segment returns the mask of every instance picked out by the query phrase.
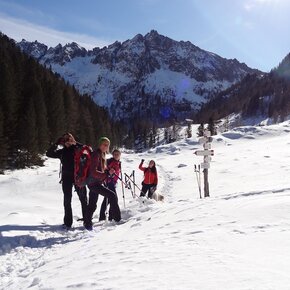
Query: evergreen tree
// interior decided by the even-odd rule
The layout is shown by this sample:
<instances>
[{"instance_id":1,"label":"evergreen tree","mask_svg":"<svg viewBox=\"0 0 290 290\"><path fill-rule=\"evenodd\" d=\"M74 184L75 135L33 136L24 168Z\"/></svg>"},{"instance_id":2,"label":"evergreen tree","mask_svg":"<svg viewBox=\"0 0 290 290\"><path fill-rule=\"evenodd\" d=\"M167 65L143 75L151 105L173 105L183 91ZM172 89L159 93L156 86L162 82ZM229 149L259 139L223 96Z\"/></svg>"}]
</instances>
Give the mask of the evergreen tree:
<instances>
[{"instance_id":1,"label":"evergreen tree","mask_svg":"<svg viewBox=\"0 0 290 290\"><path fill-rule=\"evenodd\" d=\"M7 164L8 158L8 141L4 134L4 115L2 110L0 106L0 171L1 173L1 168L5 168Z\"/></svg>"},{"instance_id":2,"label":"evergreen tree","mask_svg":"<svg viewBox=\"0 0 290 290\"><path fill-rule=\"evenodd\" d=\"M169 135L168 128L165 128L164 133L164 137L165 143L169 143Z\"/></svg>"},{"instance_id":3,"label":"evergreen tree","mask_svg":"<svg viewBox=\"0 0 290 290\"><path fill-rule=\"evenodd\" d=\"M230 122L229 117L228 115L225 119L224 123L223 127L224 125L224 132L225 132L229 131L230 127Z\"/></svg>"},{"instance_id":4,"label":"evergreen tree","mask_svg":"<svg viewBox=\"0 0 290 290\"><path fill-rule=\"evenodd\" d=\"M11 167L22 167L42 164L40 156L47 149L49 142L54 141L66 131L70 131L77 137L80 142L95 145L98 137L105 135L112 139L112 145L122 141L122 136L125 132L122 124L113 122L105 109L97 106L89 96L81 96L74 87L70 86L56 74L40 65L37 61L21 52L14 42L0 32L0 168ZM134 138L130 142L134 143Z\"/></svg>"},{"instance_id":5,"label":"evergreen tree","mask_svg":"<svg viewBox=\"0 0 290 290\"><path fill-rule=\"evenodd\" d=\"M35 84L34 93L33 98L34 96L34 105L36 114L37 134L38 150L40 153L44 153L49 143L49 134L48 127L47 112L44 99L44 95L40 86L39 82L36 81Z\"/></svg>"},{"instance_id":6,"label":"evergreen tree","mask_svg":"<svg viewBox=\"0 0 290 290\"><path fill-rule=\"evenodd\" d=\"M54 141L66 131L67 127L65 123L65 119L66 119L63 100L63 95L61 87L58 83L50 82L49 87L48 96L46 99L46 104L48 116L48 123L50 134L50 142Z\"/></svg>"},{"instance_id":7,"label":"evergreen tree","mask_svg":"<svg viewBox=\"0 0 290 290\"><path fill-rule=\"evenodd\" d=\"M15 133L17 121L17 99L16 86L17 88L16 82L14 79L14 71L9 59L8 58L7 62L1 61L0 64L0 104L2 108L4 117L4 135L8 137L11 141L10 146L11 151L16 145L14 143L15 137Z\"/></svg>"},{"instance_id":8,"label":"evergreen tree","mask_svg":"<svg viewBox=\"0 0 290 290\"><path fill-rule=\"evenodd\" d=\"M211 133L211 136L213 136L217 134L217 131L216 124L212 117L208 120L210 121L208 122L207 131L208 129Z\"/></svg>"},{"instance_id":9,"label":"evergreen tree","mask_svg":"<svg viewBox=\"0 0 290 290\"><path fill-rule=\"evenodd\" d=\"M171 142L175 142L179 137L179 133L180 127L175 121L172 127L172 138Z\"/></svg>"},{"instance_id":10,"label":"evergreen tree","mask_svg":"<svg viewBox=\"0 0 290 290\"><path fill-rule=\"evenodd\" d=\"M188 122L187 126L186 135L187 133L187 138L191 138L192 136L192 123L190 122Z\"/></svg>"},{"instance_id":11,"label":"evergreen tree","mask_svg":"<svg viewBox=\"0 0 290 290\"><path fill-rule=\"evenodd\" d=\"M205 128L203 123L202 122L198 128L197 136L200 137L201 137L205 134L204 133Z\"/></svg>"},{"instance_id":12,"label":"evergreen tree","mask_svg":"<svg viewBox=\"0 0 290 290\"><path fill-rule=\"evenodd\" d=\"M37 147L37 152L44 153L49 143L49 135L48 126L47 113L44 94L40 82L37 78L36 74L36 69L35 65L31 65L30 69L27 71L25 80L23 85L24 89L23 90L24 100L23 102L24 106L28 99L32 98L33 102L35 114L36 133Z\"/></svg>"},{"instance_id":13,"label":"evergreen tree","mask_svg":"<svg viewBox=\"0 0 290 290\"><path fill-rule=\"evenodd\" d=\"M72 88L68 86L67 85L64 89L63 94L65 113L66 118L65 121L67 129L67 131L72 132L77 131L79 130L78 125L78 103L75 96Z\"/></svg>"},{"instance_id":14,"label":"evergreen tree","mask_svg":"<svg viewBox=\"0 0 290 290\"><path fill-rule=\"evenodd\" d=\"M36 115L33 97L31 96L27 102L24 106L24 113L21 120L20 125L19 136L20 149L30 151L28 152L34 153L38 152L38 132L36 122Z\"/></svg>"}]
</instances>

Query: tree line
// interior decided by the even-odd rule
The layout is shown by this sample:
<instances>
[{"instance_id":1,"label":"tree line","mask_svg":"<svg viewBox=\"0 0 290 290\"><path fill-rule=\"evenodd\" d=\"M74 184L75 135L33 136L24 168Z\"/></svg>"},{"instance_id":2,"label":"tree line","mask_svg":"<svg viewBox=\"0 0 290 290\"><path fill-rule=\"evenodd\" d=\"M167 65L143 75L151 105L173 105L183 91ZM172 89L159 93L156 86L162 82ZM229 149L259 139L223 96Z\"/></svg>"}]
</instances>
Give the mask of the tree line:
<instances>
[{"instance_id":1,"label":"tree line","mask_svg":"<svg viewBox=\"0 0 290 290\"><path fill-rule=\"evenodd\" d=\"M105 135L111 139L113 145L121 145L124 131L120 123L113 122L105 109L96 105L89 95L81 95L58 75L38 64L33 58L23 54L13 41L3 34L0 34L0 168L20 168L37 164L42 164L41 154L43 154L49 145L65 132L70 132L82 142L94 146L100 136Z\"/></svg>"},{"instance_id":2,"label":"tree line","mask_svg":"<svg viewBox=\"0 0 290 290\"><path fill-rule=\"evenodd\" d=\"M244 118L260 116L267 118L272 118L274 122L283 121L286 117L290 115L290 74L285 74L285 65L283 69L279 66L269 73L262 76L256 75L247 75L240 83L236 84L225 91L220 93L210 101L202 107L200 111L193 117L196 122L206 122L210 116L213 120L218 120L227 116L233 113L241 113L241 117ZM290 73L290 64L289 62L288 69Z\"/></svg>"}]
</instances>

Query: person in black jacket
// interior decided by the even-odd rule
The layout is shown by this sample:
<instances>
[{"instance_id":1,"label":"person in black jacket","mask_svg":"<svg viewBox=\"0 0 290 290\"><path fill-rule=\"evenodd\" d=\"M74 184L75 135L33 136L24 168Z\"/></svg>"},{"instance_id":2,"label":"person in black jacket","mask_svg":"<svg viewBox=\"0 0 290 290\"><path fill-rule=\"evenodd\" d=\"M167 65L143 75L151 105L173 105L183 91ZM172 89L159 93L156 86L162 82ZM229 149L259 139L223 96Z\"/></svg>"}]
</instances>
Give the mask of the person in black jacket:
<instances>
[{"instance_id":1,"label":"person in black jacket","mask_svg":"<svg viewBox=\"0 0 290 290\"><path fill-rule=\"evenodd\" d=\"M81 144L76 142L72 134L66 132L63 136L58 139L56 143L51 146L46 153L46 157L56 158L60 159L62 166L61 174L61 178L62 188L64 196L64 225L67 229L71 228L73 221L73 217L71 204L72 196L72 190L74 183L74 157L75 149L84 146ZM85 217L87 209L87 193L85 187L81 188L75 186L75 190L79 197L81 203L83 219ZM59 149L59 145L63 147Z\"/></svg>"}]
</instances>

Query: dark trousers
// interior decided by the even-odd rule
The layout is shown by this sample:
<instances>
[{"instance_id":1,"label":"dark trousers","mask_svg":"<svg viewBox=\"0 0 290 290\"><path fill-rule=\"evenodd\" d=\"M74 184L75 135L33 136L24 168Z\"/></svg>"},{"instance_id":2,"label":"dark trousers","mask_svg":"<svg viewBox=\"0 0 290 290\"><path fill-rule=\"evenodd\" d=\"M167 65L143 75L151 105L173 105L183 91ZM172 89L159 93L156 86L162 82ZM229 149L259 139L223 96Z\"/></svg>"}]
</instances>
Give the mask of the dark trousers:
<instances>
[{"instance_id":1,"label":"dark trousers","mask_svg":"<svg viewBox=\"0 0 290 290\"><path fill-rule=\"evenodd\" d=\"M120 209L118 203L118 201L114 192L100 184L94 184L96 185L89 186L90 191L89 194L89 200L87 214L86 218L85 223L88 227L92 225L92 219L94 211L96 210L98 198L99 194L107 198L110 205L109 216L116 221L120 221L121 217Z\"/></svg>"},{"instance_id":2,"label":"dark trousers","mask_svg":"<svg viewBox=\"0 0 290 290\"><path fill-rule=\"evenodd\" d=\"M74 182L73 178L69 177L70 178L63 177L62 182L62 186L64 197L63 203L64 205L64 223L67 227L71 227L73 220L72 208L71 204L72 198L72 190ZM77 192L79 199L81 203L83 219L86 215L87 207L87 194L86 187L80 188L75 186L75 191Z\"/></svg>"},{"instance_id":3,"label":"dark trousers","mask_svg":"<svg viewBox=\"0 0 290 290\"><path fill-rule=\"evenodd\" d=\"M99 220L105 220L106 218L106 210L109 204L109 199L106 197L104 197L101 207L100 212ZM107 186L107 188L113 192L114 192L117 202L118 204L118 197L116 191L116 184L112 183L108 183ZM111 210L110 212L109 210L109 220L111 220L113 219Z\"/></svg>"},{"instance_id":4,"label":"dark trousers","mask_svg":"<svg viewBox=\"0 0 290 290\"><path fill-rule=\"evenodd\" d=\"M150 198L151 200L153 193L152 187L154 187L154 184L147 184L143 183L142 186L141 192L140 196L142 197L146 196L147 192L148 192L148 198Z\"/></svg>"}]
</instances>

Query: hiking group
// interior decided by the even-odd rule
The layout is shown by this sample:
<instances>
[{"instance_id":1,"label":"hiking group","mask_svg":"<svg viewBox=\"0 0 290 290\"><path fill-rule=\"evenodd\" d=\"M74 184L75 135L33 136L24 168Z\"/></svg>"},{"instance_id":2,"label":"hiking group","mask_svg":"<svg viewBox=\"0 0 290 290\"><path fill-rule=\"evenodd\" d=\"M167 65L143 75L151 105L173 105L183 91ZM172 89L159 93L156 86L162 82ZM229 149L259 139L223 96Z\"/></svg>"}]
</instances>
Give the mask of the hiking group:
<instances>
[{"instance_id":1,"label":"hiking group","mask_svg":"<svg viewBox=\"0 0 290 290\"><path fill-rule=\"evenodd\" d=\"M96 151L88 146L77 142L71 133L64 133L46 152L47 157L56 158L60 159L61 163L61 181L63 193L64 217L64 228L68 229L71 228L73 221L72 204L72 193L74 188L80 199L84 226L88 230L92 230L93 226L92 219L97 207L97 201L100 194L104 197L100 210L99 220L107 220L118 222L121 220L121 212L118 203L118 197L116 189L118 181L124 182L120 176L121 170L121 151L117 149L112 150L112 157L107 160L105 155L109 153L110 147L110 140L106 137L100 137ZM138 168L145 173L140 196L144 196L148 193L148 198L152 198L153 194L157 188L158 180L157 172L155 162L151 160L148 167L143 167L144 161L143 158ZM106 215L108 205L109 207L108 218ZM87 186L90 192L87 195Z\"/></svg>"}]
</instances>

